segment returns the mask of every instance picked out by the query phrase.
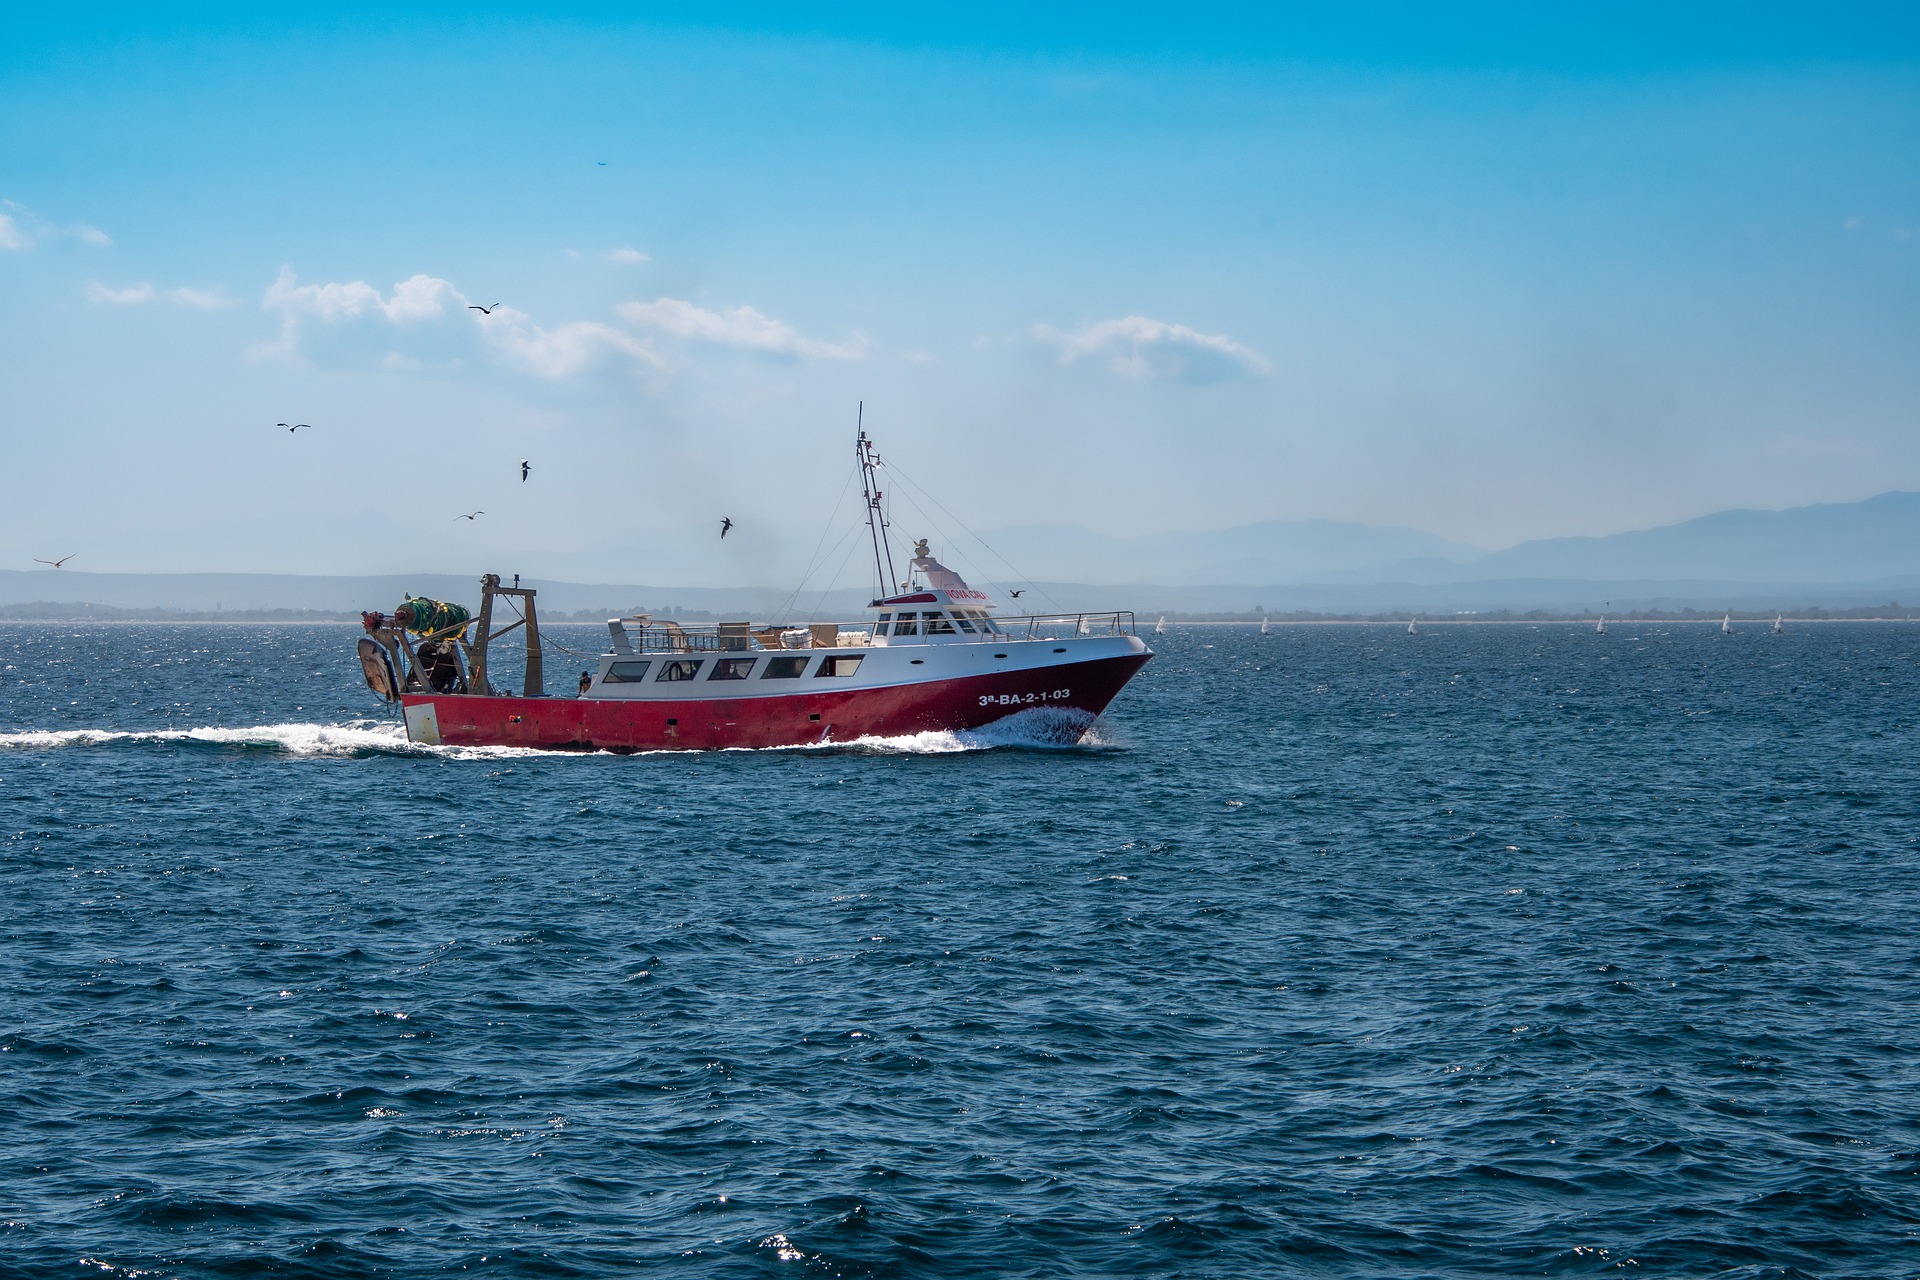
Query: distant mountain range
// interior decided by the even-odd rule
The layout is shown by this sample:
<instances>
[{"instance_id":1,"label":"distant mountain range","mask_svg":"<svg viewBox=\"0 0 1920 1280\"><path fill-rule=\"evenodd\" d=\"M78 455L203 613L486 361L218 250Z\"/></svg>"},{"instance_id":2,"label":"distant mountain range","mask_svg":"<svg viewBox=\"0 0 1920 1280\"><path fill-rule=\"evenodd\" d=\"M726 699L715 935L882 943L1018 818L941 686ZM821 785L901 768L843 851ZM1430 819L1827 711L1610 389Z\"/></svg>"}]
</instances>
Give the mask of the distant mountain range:
<instances>
[{"instance_id":1,"label":"distant mountain range","mask_svg":"<svg viewBox=\"0 0 1920 1280\"><path fill-rule=\"evenodd\" d=\"M1413 530L1317 520L1265 522L1203 533L1168 533L1115 538L1074 526L1036 525L1004 529L986 535L992 548L1035 579L1098 584L1437 584L1517 580L1791 583L1855 583L1920 574L1920 493L1890 492L1856 503L1814 505L1777 511L1729 510L1662 527L1605 536L1544 539L1490 552Z\"/></svg>"},{"instance_id":2,"label":"distant mountain range","mask_svg":"<svg viewBox=\"0 0 1920 1280\"><path fill-rule=\"evenodd\" d=\"M1920 605L1920 493L1891 492L1859 502L1808 506L1779 511L1731 510L1667 526L1601 537L1545 539L1492 553L1411 530L1317 520L1268 522L1209 532L1115 537L1068 525L1033 525L990 532L985 546L936 547L936 551L1011 607L1199 612L1446 613L1542 609L1577 613L1610 603L1615 610L1865 608L1896 602ZM409 592L470 602L476 595L476 575L308 576L253 574L94 574L70 570L0 571L0 612L40 604L88 604L123 610L227 611L322 610L337 613L390 608ZM544 614L649 611L768 617L857 617L866 600L860 592L806 593L796 601L790 589L585 584L533 580ZM1019 566L1026 579L1005 571L998 556Z\"/></svg>"},{"instance_id":3,"label":"distant mountain range","mask_svg":"<svg viewBox=\"0 0 1920 1280\"><path fill-rule=\"evenodd\" d=\"M968 545L953 549L975 559L988 577L1010 564L1036 580L1101 584L1148 583L1173 585L1362 582L1405 576L1416 565L1463 565L1486 554L1485 550L1410 529L1312 519L1264 522L1205 532L1178 531L1124 537L1101 534L1074 524L1036 524L991 531L984 540L997 556Z\"/></svg>"}]
</instances>

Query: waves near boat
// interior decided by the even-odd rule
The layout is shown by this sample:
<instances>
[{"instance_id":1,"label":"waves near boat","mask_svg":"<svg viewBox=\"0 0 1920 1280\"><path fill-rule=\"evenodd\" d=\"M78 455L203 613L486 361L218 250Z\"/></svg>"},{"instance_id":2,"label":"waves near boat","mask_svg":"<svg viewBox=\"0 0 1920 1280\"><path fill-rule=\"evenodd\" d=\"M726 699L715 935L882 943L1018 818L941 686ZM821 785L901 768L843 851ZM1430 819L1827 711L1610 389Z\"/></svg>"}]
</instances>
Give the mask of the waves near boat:
<instances>
[{"instance_id":1,"label":"waves near boat","mask_svg":"<svg viewBox=\"0 0 1920 1280\"><path fill-rule=\"evenodd\" d=\"M855 750L883 754L936 754L1007 749L1041 749L1045 750L1110 749L1119 745L1105 721L1065 708L1034 708L1022 711L975 730L961 731L939 730L893 737L865 737L843 744L829 743L798 750Z\"/></svg>"},{"instance_id":2,"label":"waves near boat","mask_svg":"<svg viewBox=\"0 0 1920 1280\"><path fill-rule=\"evenodd\" d=\"M131 730L81 729L0 733L0 751L81 748L159 747L251 751L293 758L342 758L384 756L435 757L454 760L597 755L610 754L489 746L433 746L410 742L399 723L365 720L340 723L282 723L243 727L206 727ZM1012 749L1100 749L1116 745L1102 723L1066 709L1033 707L974 731L934 731L891 737L870 737L791 748L738 749L745 752L835 751L909 755ZM639 754L686 754L682 752L647 752Z\"/></svg>"},{"instance_id":3,"label":"waves near boat","mask_svg":"<svg viewBox=\"0 0 1920 1280\"><path fill-rule=\"evenodd\" d=\"M335 757L374 754L426 755L439 754L468 754L468 749L450 750L409 744L400 725L375 721L360 721L341 724L285 723L243 727L205 727L134 730L86 729L0 733L0 750L42 750L79 747L168 746L254 749L299 757ZM508 749L471 749L471 754L504 754Z\"/></svg>"}]
</instances>

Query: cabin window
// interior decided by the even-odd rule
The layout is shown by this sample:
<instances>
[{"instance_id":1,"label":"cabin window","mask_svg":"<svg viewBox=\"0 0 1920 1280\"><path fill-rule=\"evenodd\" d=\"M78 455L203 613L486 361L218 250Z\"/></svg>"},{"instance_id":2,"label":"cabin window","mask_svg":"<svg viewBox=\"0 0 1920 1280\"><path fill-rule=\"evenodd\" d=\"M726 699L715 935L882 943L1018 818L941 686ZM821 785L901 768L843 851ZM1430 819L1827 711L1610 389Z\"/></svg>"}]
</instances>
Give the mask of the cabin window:
<instances>
[{"instance_id":1,"label":"cabin window","mask_svg":"<svg viewBox=\"0 0 1920 1280\"><path fill-rule=\"evenodd\" d=\"M749 658L719 659L709 676L708 680L744 680L749 678L755 659Z\"/></svg>"},{"instance_id":2,"label":"cabin window","mask_svg":"<svg viewBox=\"0 0 1920 1280\"><path fill-rule=\"evenodd\" d=\"M823 658L819 669L816 673L816 677L840 676L852 676L857 670L865 655L842 655Z\"/></svg>"},{"instance_id":3,"label":"cabin window","mask_svg":"<svg viewBox=\"0 0 1920 1280\"><path fill-rule=\"evenodd\" d=\"M954 635L955 631L953 624L936 612L925 614L925 634L932 635Z\"/></svg>"},{"instance_id":4,"label":"cabin window","mask_svg":"<svg viewBox=\"0 0 1920 1280\"><path fill-rule=\"evenodd\" d=\"M768 659L767 665L761 676L762 679L773 679L796 678L802 676L809 661L807 657L778 656Z\"/></svg>"},{"instance_id":5,"label":"cabin window","mask_svg":"<svg viewBox=\"0 0 1920 1280\"><path fill-rule=\"evenodd\" d=\"M639 682L643 680L650 665L649 661L614 661L601 682L605 684Z\"/></svg>"},{"instance_id":6,"label":"cabin window","mask_svg":"<svg viewBox=\"0 0 1920 1280\"><path fill-rule=\"evenodd\" d=\"M662 670L656 677L656 681L663 682L690 681L695 679L702 664L702 660L674 660L662 662Z\"/></svg>"},{"instance_id":7,"label":"cabin window","mask_svg":"<svg viewBox=\"0 0 1920 1280\"><path fill-rule=\"evenodd\" d=\"M911 610L899 613L892 632L894 636L912 635L917 634L916 613Z\"/></svg>"},{"instance_id":8,"label":"cabin window","mask_svg":"<svg viewBox=\"0 0 1920 1280\"><path fill-rule=\"evenodd\" d=\"M955 621L962 632L969 634L975 634L975 629L966 612L962 611L954 615Z\"/></svg>"},{"instance_id":9,"label":"cabin window","mask_svg":"<svg viewBox=\"0 0 1920 1280\"><path fill-rule=\"evenodd\" d=\"M888 625L892 617L891 613L881 613L879 617L873 633L878 636L886 636L889 629Z\"/></svg>"}]
</instances>

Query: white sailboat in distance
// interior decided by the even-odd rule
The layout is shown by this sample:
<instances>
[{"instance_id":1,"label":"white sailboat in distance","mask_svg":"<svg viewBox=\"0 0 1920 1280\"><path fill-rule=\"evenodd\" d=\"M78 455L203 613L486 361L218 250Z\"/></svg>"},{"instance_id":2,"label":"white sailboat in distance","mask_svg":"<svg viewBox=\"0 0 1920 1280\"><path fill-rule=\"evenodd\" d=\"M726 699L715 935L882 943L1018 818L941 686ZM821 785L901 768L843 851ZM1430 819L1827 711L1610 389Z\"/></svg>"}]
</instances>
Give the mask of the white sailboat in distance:
<instances>
[{"instance_id":1,"label":"white sailboat in distance","mask_svg":"<svg viewBox=\"0 0 1920 1280\"><path fill-rule=\"evenodd\" d=\"M1597 621L1595 630L1597 634L1606 634L1606 622L1604 613L1599 616Z\"/></svg>"},{"instance_id":2,"label":"white sailboat in distance","mask_svg":"<svg viewBox=\"0 0 1920 1280\"><path fill-rule=\"evenodd\" d=\"M1166 631L1166 618L1163 612L1159 617L1154 628L1154 634L1164 634Z\"/></svg>"},{"instance_id":3,"label":"white sailboat in distance","mask_svg":"<svg viewBox=\"0 0 1920 1280\"><path fill-rule=\"evenodd\" d=\"M1723 634L1731 634L1733 630L1730 621L1730 613L1724 615L1721 626L1721 630Z\"/></svg>"},{"instance_id":4,"label":"white sailboat in distance","mask_svg":"<svg viewBox=\"0 0 1920 1280\"><path fill-rule=\"evenodd\" d=\"M1417 623L1417 618L1410 618L1407 629L1407 634L1411 635L1418 634Z\"/></svg>"},{"instance_id":5,"label":"white sailboat in distance","mask_svg":"<svg viewBox=\"0 0 1920 1280\"><path fill-rule=\"evenodd\" d=\"M1259 634L1263 635L1267 635L1271 633L1270 621L1264 613L1263 614L1259 629Z\"/></svg>"},{"instance_id":6,"label":"white sailboat in distance","mask_svg":"<svg viewBox=\"0 0 1920 1280\"><path fill-rule=\"evenodd\" d=\"M1783 616L1778 614L1772 624L1771 629L1772 634L1780 634L1784 631L1783 624Z\"/></svg>"}]
</instances>

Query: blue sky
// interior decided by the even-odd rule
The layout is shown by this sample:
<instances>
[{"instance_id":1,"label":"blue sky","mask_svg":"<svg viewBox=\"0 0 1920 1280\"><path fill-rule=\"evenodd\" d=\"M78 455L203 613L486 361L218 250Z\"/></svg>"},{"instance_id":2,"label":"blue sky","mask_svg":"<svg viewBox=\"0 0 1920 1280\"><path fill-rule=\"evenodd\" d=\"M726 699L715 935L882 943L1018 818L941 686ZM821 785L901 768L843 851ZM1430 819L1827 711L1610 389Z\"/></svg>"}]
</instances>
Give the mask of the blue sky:
<instances>
[{"instance_id":1,"label":"blue sky","mask_svg":"<svg viewBox=\"0 0 1920 1280\"><path fill-rule=\"evenodd\" d=\"M1734 505L1783 506L1920 486L1920 39L1897 8L1610 5L1579 8L1373 6L1248 20L1232 9L969 7L931 16L855 7L818 20L747 6L572 11L560 21L485 5L456 20L423 10L315 8L269 25L242 8L23 19L0 63L0 432L9 462L0 554L13 567L74 551L93 570L478 571L655 583L782 584L810 559L846 476L854 404L904 472L975 529L1060 519L1120 533L1314 516L1412 526L1478 545L1643 526Z\"/></svg>"}]
</instances>

